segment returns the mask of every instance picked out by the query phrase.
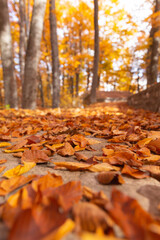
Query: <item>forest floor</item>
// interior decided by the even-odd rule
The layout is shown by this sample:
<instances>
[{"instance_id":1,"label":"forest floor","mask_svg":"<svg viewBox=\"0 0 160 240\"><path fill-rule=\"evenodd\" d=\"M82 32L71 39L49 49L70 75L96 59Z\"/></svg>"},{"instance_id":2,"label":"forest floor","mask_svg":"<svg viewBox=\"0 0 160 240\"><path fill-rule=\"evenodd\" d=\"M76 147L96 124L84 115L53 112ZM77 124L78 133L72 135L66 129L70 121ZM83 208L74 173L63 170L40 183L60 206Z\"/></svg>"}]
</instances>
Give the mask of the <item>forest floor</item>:
<instances>
[{"instance_id":1,"label":"forest floor","mask_svg":"<svg viewBox=\"0 0 160 240\"><path fill-rule=\"evenodd\" d=\"M72 109L18 110L0 110L0 204L0 240L10 239L21 240L38 240L65 239L100 240L133 239L138 240L147 239L160 239L160 118L160 114L131 109L125 103L112 103L108 104L96 104L84 109Z\"/></svg>"}]
</instances>

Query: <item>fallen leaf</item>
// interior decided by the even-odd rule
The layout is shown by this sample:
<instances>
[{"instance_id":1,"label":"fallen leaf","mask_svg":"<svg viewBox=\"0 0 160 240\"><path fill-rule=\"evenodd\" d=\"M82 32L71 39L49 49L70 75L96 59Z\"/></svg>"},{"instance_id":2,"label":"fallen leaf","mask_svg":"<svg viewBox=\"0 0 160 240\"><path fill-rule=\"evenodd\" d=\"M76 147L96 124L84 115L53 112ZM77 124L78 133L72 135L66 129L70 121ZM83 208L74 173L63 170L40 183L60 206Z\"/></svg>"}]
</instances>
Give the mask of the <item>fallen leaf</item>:
<instances>
[{"instance_id":1,"label":"fallen leaf","mask_svg":"<svg viewBox=\"0 0 160 240\"><path fill-rule=\"evenodd\" d=\"M102 172L100 173L96 176L99 183L102 184L106 185L107 184L121 184L125 183L125 182L120 174L117 172L111 171L113 172Z\"/></svg>"},{"instance_id":2,"label":"fallen leaf","mask_svg":"<svg viewBox=\"0 0 160 240\"><path fill-rule=\"evenodd\" d=\"M4 196L9 193L23 185L31 181L37 177L37 175L30 175L26 177L24 176L16 176L10 179L5 179L1 181L0 182L0 196Z\"/></svg>"},{"instance_id":3,"label":"fallen leaf","mask_svg":"<svg viewBox=\"0 0 160 240\"><path fill-rule=\"evenodd\" d=\"M74 229L75 225L75 224L71 219L67 219L58 229L59 230L56 230L51 233L41 240L59 240L61 239L70 232Z\"/></svg>"},{"instance_id":4,"label":"fallen leaf","mask_svg":"<svg viewBox=\"0 0 160 240\"><path fill-rule=\"evenodd\" d=\"M72 162L53 162L56 166L55 165L54 169L58 169L65 168L72 171L78 171L90 169L88 168L92 165L89 164L83 163L76 162L78 163Z\"/></svg>"},{"instance_id":5,"label":"fallen leaf","mask_svg":"<svg viewBox=\"0 0 160 240\"><path fill-rule=\"evenodd\" d=\"M150 173L150 176L158 180L159 182L160 180L160 166L146 165L145 165L141 167L142 170L147 171Z\"/></svg>"},{"instance_id":6,"label":"fallen leaf","mask_svg":"<svg viewBox=\"0 0 160 240\"><path fill-rule=\"evenodd\" d=\"M78 161L85 161L89 158L83 154L79 153L74 153L74 154L76 157Z\"/></svg>"},{"instance_id":7,"label":"fallen leaf","mask_svg":"<svg viewBox=\"0 0 160 240\"><path fill-rule=\"evenodd\" d=\"M64 211L66 211L70 210L74 203L77 203L80 199L81 201L82 195L82 187L80 181L71 181L67 183L62 185L55 188L49 188L44 190L43 193L45 197L51 197L57 199L59 204Z\"/></svg>"},{"instance_id":8,"label":"fallen leaf","mask_svg":"<svg viewBox=\"0 0 160 240\"><path fill-rule=\"evenodd\" d=\"M7 160L5 159L1 159L0 162L0 164L3 164L7 162Z\"/></svg>"},{"instance_id":9,"label":"fallen leaf","mask_svg":"<svg viewBox=\"0 0 160 240\"><path fill-rule=\"evenodd\" d=\"M0 168L0 173L7 167L3 166L1 167Z\"/></svg>"},{"instance_id":10,"label":"fallen leaf","mask_svg":"<svg viewBox=\"0 0 160 240\"><path fill-rule=\"evenodd\" d=\"M80 202L76 204L73 207L72 213L76 224L76 231L79 233L83 231L84 231L97 232L95 231L99 228L102 228L103 231L106 232L113 226L113 222L106 212L101 209L97 206L91 203L85 202Z\"/></svg>"},{"instance_id":11,"label":"fallen leaf","mask_svg":"<svg viewBox=\"0 0 160 240\"><path fill-rule=\"evenodd\" d=\"M0 148L7 147L11 146L11 144L7 142L0 142Z\"/></svg>"},{"instance_id":12,"label":"fallen leaf","mask_svg":"<svg viewBox=\"0 0 160 240\"><path fill-rule=\"evenodd\" d=\"M13 177L21 175L27 172L35 166L36 166L36 163L32 162L24 162L23 161L24 165L19 165L14 168L11 169L5 172L2 176L8 178L13 178Z\"/></svg>"},{"instance_id":13,"label":"fallen leaf","mask_svg":"<svg viewBox=\"0 0 160 240\"><path fill-rule=\"evenodd\" d=\"M103 234L104 235L96 233L83 232L81 235L81 239L84 240L125 240L121 238L117 238L113 236L108 236L107 234L107 236Z\"/></svg>"},{"instance_id":14,"label":"fallen leaf","mask_svg":"<svg viewBox=\"0 0 160 240\"><path fill-rule=\"evenodd\" d=\"M119 169L120 171L120 168L107 163L101 163L93 165L92 164L89 168L89 171L94 172L106 172L114 170L118 171Z\"/></svg>"},{"instance_id":15,"label":"fallen leaf","mask_svg":"<svg viewBox=\"0 0 160 240\"><path fill-rule=\"evenodd\" d=\"M104 156L108 156L113 154L114 152L114 150L112 149L102 148L102 149Z\"/></svg>"},{"instance_id":16,"label":"fallen leaf","mask_svg":"<svg viewBox=\"0 0 160 240\"><path fill-rule=\"evenodd\" d=\"M48 172L48 174L47 174L43 176L42 176L36 180L32 182L32 186L35 191L39 191L37 190L40 189L42 191L48 188L52 188L57 187L63 184L63 182L62 177L53 173Z\"/></svg>"},{"instance_id":17,"label":"fallen leaf","mask_svg":"<svg viewBox=\"0 0 160 240\"><path fill-rule=\"evenodd\" d=\"M9 150L4 150L5 153L14 153L23 152L27 149L24 148L20 148L22 149Z\"/></svg>"},{"instance_id":18,"label":"fallen leaf","mask_svg":"<svg viewBox=\"0 0 160 240\"><path fill-rule=\"evenodd\" d=\"M22 156L21 161L22 162L24 161L29 162L42 163L46 163L50 161L50 159L47 155L43 150L25 150Z\"/></svg>"},{"instance_id":19,"label":"fallen leaf","mask_svg":"<svg viewBox=\"0 0 160 240\"><path fill-rule=\"evenodd\" d=\"M121 228L124 233L126 238L129 239L143 240L142 239L156 240L160 239L160 232L153 232L152 228L153 224L158 224L156 225L160 226L152 217L151 215L144 210L143 209L136 200L124 194L118 190L113 188L112 193L111 202L109 203L105 206L107 211L112 218L115 222Z\"/></svg>"},{"instance_id":20,"label":"fallen leaf","mask_svg":"<svg viewBox=\"0 0 160 240\"><path fill-rule=\"evenodd\" d=\"M147 147L153 152L157 154L160 154L160 138L153 140L151 140L147 145Z\"/></svg>"},{"instance_id":21,"label":"fallen leaf","mask_svg":"<svg viewBox=\"0 0 160 240\"><path fill-rule=\"evenodd\" d=\"M134 178L139 179L148 178L149 176L147 173L138 169L131 168L130 166L126 165L125 164L121 172L123 174L125 174L131 176Z\"/></svg>"},{"instance_id":22,"label":"fallen leaf","mask_svg":"<svg viewBox=\"0 0 160 240\"><path fill-rule=\"evenodd\" d=\"M75 151L73 147L72 147L70 143L66 142L62 148L57 151L57 155L58 154L62 156L70 156L74 155Z\"/></svg>"}]
</instances>

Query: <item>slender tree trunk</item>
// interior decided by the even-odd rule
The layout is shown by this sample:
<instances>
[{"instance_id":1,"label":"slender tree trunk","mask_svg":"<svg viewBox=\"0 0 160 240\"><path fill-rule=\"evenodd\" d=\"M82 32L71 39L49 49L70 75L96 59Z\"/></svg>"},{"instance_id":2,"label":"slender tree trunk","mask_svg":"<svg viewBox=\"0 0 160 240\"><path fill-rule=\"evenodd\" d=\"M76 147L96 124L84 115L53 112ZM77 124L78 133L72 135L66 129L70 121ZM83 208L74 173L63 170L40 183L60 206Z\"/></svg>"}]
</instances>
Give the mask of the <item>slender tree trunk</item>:
<instances>
[{"instance_id":1,"label":"slender tree trunk","mask_svg":"<svg viewBox=\"0 0 160 240\"><path fill-rule=\"evenodd\" d=\"M80 96L79 95L79 69L78 72L76 74L76 97Z\"/></svg>"},{"instance_id":2,"label":"slender tree trunk","mask_svg":"<svg viewBox=\"0 0 160 240\"><path fill-rule=\"evenodd\" d=\"M147 77L147 85L148 87L153 84L157 82L158 72L158 64L160 52L160 37L158 36L156 36L156 34L160 29L159 23L157 22L160 22L160 16L158 15L154 20L152 23L152 26L150 34L151 43L149 47L148 52L147 62L148 62L146 71ZM160 11L160 0L155 0L155 8L154 12L156 13L156 12ZM157 26L155 26L155 23L153 23L154 22L156 22L156 25L159 25Z\"/></svg>"},{"instance_id":3,"label":"slender tree trunk","mask_svg":"<svg viewBox=\"0 0 160 240\"><path fill-rule=\"evenodd\" d=\"M26 24L25 19L25 0L20 0L19 3L20 23L19 21L20 27L20 33L19 48L19 52L20 68L20 74L22 85L24 81L24 74L25 58L25 45L26 39L25 24Z\"/></svg>"},{"instance_id":4,"label":"slender tree trunk","mask_svg":"<svg viewBox=\"0 0 160 240\"><path fill-rule=\"evenodd\" d=\"M32 18L31 23L30 32L27 47L25 63L24 84L23 82L22 93L22 107L24 108L35 109L36 107L37 87L37 71L39 59L41 38L43 27L43 21L45 10L47 0L35 0L34 2Z\"/></svg>"},{"instance_id":5,"label":"slender tree trunk","mask_svg":"<svg viewBox=\"0 0 160 240\"><path fill-rule=\"evenodd\" d=\"M1 53L3 72L3 76L5 95L5 105L9 105L12 108L17 108L18 106L17 88L16 77L15 79L14 69L14 65L12 51L12 45L11 32L9 18L8 5L8 1L6 0L1 0L0 3L0 37Z\"/></svg>"},{"instance_id":6,"label":"slender tree trunk","mask_svg":"<svg viewBox=\"0 0 160 240\"><path fill-rule=\"evenodd\" d=\"M40 71L39 72L39 86L40 94L41 102L41 106L44 108L45 107L44 100L43 88L42 79Z\"/></svg>"},{"instance_id":7,"label":"slender tree trunk","mask_svg":"<svg viewBox=\"0 0 160 240\"><path fill-rule=\"evenodd\" d=\"M99 55L99 34L98 17L98 0L94 0L94 61L93 72L93 76L91 90L90 101L91 103L95 103L96 101L96 92L98 77L98 71Z\"/></svg>"},{"instance_id":8,"label":"slender tree trunk","mask_svg":"<svg viewBox=\"0 0 160 240\"><path fill-rule=\"evenodd\" d=\"M52 78L53 90L52 103L52 107L55 108L59 107L60 103L60 83L59 60L58 44L57 31L57 23L55 9L55 0L50 0L50 28L51 40L52 58Z\"/></svg>"}]
</instances>

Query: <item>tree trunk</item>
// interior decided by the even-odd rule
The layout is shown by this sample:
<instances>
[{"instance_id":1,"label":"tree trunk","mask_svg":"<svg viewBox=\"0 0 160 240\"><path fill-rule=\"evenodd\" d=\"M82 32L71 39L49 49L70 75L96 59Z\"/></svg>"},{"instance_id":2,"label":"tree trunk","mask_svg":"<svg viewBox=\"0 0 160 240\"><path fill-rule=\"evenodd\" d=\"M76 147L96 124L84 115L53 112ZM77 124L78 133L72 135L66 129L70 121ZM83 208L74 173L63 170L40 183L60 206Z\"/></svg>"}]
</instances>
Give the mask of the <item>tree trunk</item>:
<instances>
[{"instance_id":1,"label":"tree trunk","mask_svg":"<svg viewBox=\"0 0 160 240\"><path fill-rule=\"evenodd\" d=\"M1 53L3 72L4 89L5 93L5 105L7 105L11 107L12 108L17 108L18 106L17 88L16 77L15 79L14 69L14 65L12 51L12 45L11 32L9 18L8 6L8 2L5 0L1 0L0 3L0 37Z\"/></svg>"},{"instance_id":2,"label":"tree trunk","mask_svg":"<svg viewBox=\"0 0 160 240\"><path fill-rule=\"evenodd\" d=\"M43 107L45 107L44 99L43 88L42 79L40 71L39 72L39 87L40 93L41 103L41 107L45 108Z\"/></svg>"},{"instance_id":3,"label":"tree trunk","mask_svg":"<svg viewBox=\"0 0 160 240\"><path fill-rule=\"evenodd\" d=\"M53 90L52 103L52 107L55 108L59 107L60 103L60 81L59 74L60 76L59 67L59 59L58 46L57 29L57 23L55 9L55 0L50 0L50 32L52 55L52 80Z\"/></svg>"},{"instance_id":4,"label":"tree trunk","mask_svg":"<svg viewBox=\"0 0 160 240\"><path fill-rule=\"evenodd\" d=\"M20 0L19 3L19 7L20 21L19 23L20 27L20 31L19 48L19 53L20 69L20 76L22 84L23 84L24 80L24 74L25 58L25 45L26 39L25 24L26 24L25 21L25 2L24 0Z\"/></svg>"},{"instance_id":5,"label":"tree trunk","mask_svg":"<svg viewBox=\"0 0 160 240\"><path fill-rule=\"evenodd\" d=\"M94 61L93 72L93 76L91 90L90 101L91 103L95 103L96 101L96 92L98 77L98 71L99 55L99 34L98 17L98 0L94 0Z\"/></svg>"},{"instance_id":6,"label":"tree trunk","mask_svg":"<svg viewBox=\"0 0 160 240\"><path fill-rule=\"evenodd\" d=\"M147 61L148 63L146 71L147 77L147 85L148 87L153 84L157 82L158 72L158 64L160 52L160 37L155 35L160 29L159 24L158 22L160 17L159 15L152 21L152 27L150 33L151 44L150 45L148 50L148 54ZM154 13L160 11L160 0L155 0L155 8ZM156 27L154 22L156 22L156 25L158 24Z\"/></svg>"},{"instance_id":7,"label":"tree trunk","mask_svg":"<svg viewBox=\"0 0 160 240\"><path fill-rule=\"evenodd\" d=\"M40 46L43 27L43 21L45 10L47 0L35 0L34 3L32 17L30 31L27 47L25 63L24 84L23 82L22 93L22 106L23 108L34 109L36 108L37 86L37 71L39 58L40 50Z\"/></svg>"},{"instance_id":8,"label":"tree trunk","mask_svg":"<svg viewBox=\"0 0 160 240\"><path fill-rule=\"evenodd\" d=\"M77 73L76 71L76 97L80 96L79 95L79 69Z\"/></svg>"}]
</instances>

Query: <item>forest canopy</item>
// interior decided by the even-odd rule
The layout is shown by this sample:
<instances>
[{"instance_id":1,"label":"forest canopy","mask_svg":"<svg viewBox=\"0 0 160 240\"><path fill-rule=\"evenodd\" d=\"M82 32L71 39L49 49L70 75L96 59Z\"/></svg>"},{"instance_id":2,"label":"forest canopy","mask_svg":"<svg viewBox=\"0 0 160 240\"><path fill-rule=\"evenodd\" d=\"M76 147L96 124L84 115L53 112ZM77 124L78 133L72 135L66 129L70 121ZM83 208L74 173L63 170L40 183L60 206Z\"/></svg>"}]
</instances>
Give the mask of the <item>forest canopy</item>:
<instances>
[{"instance_id":1,"label":"forest canopy","mask_svg":"<svg viewBox=\"0 0 160 240\"><path fill-rule=\"evenodd\" d=\"M90 0L86 1L80 0L75 1L69 0L7 0L9 1L2 0L0 4L2 15L0 20L1 50L0 81L0 101L1 107L21 107L25 108L46 107L72 107L81 105L83 94L91 90L93 82L92 83L95 67L95 52L98 48L98 67L97 74L96 89L108 91L115 90L129 91L135 93L158 81L158 67L159 54L158 50L160 33L159 30L159 17L160 1L156 0L155 1L143 0L139 7L145 12L137 18L137 13L130 11L123 7L121 0L111 0L107 1L99 0ZM3 42L4 27L6 23L10 25L11 40L11 46L6 46L7 39ZM97 2L98 30L98 47L95 48L95 39L97 35L95 33L95 2ZM4 64L7 58L13 63L8 70ZM151 58L155 51L158 58L154 63ZM7 20L7 14L3 14L8 7L9 20ZM8 78L4 73L8 73L9 71L13 73ZM8 55L2 50L7 48ZM32 103L29 102L32 97Z\"/></svg>"}]
</instances>

